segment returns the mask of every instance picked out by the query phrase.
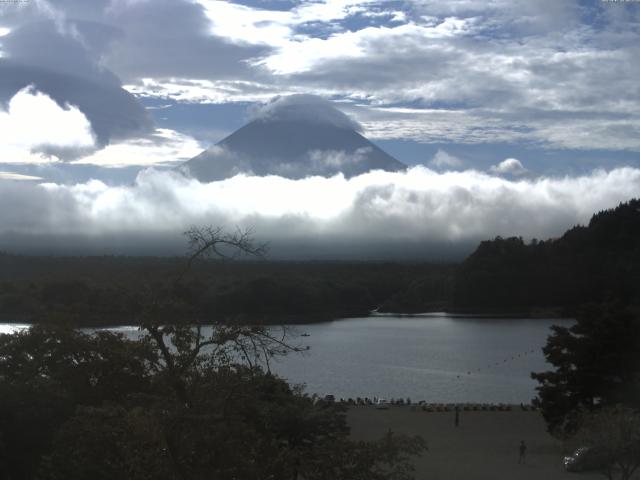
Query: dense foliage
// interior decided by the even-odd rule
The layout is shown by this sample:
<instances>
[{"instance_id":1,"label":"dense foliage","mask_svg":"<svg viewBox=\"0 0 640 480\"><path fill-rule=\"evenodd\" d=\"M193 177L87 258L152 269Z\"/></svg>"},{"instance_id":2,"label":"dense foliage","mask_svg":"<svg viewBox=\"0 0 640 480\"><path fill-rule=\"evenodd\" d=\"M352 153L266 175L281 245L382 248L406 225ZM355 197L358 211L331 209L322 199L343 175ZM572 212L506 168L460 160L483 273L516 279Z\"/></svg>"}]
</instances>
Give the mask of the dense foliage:
<instances>
[{"instance_id":1,"label":"dense foliage","mask_svg":"<svg viewBox=\"0 0 640 480\"><path fill-rule=\"evenodd\" d=\"M537 402L551 432L560 435L571 435L578 429L582 415L608 406L625 405L631 408L640 408L640 317L628 310L613 306L603 307L594 305L583 309L577 317L577 322L571 327L554 326L543 351L548 362L555 367L553 371L533 373L532 377L539 382Z\"/></svg>"},{"instance_id":2,"label":"dense foliage","mask_svg":"<svg viewBox=\"0 0 640 480\"><path fill-rule=\"evenodd\" d=\"M542 241L535 240L527 244L520 238L503 238L482 242L475 252L463 263L456 274L452 301L455 309L515 310L524 311L531 308L562 307L565 313L573 313L581 304L614 300L636 304L640 302L640 198L620 205L616 208L595 214L587 226L576 226L557 239Z\"/></svg>"},{"instance_id":3,"label":"dense foliage","mask_svg":"<svg viewBox=\"0 0 640 480\"><path fill-rule=\"evenodd\" d=\"M298 479L411 479L410 457L423 449L421 440L390 435L377 442L354 442L349 439L344 413L340 407L321 404L257 366L260 356L284 347L278 338L256 328L221 326L211 338L199 341L210 349L196 351L198 329L174 327L161 333L178 346L163 354L152 333L144 334L140 340L129 340L118 334L103 332L90 335L62 327L38 326L18 334L0 336L0 473L6 479L202 479ZM245 354L254 361L234 362Z\"/></svg>"}]
</instances>

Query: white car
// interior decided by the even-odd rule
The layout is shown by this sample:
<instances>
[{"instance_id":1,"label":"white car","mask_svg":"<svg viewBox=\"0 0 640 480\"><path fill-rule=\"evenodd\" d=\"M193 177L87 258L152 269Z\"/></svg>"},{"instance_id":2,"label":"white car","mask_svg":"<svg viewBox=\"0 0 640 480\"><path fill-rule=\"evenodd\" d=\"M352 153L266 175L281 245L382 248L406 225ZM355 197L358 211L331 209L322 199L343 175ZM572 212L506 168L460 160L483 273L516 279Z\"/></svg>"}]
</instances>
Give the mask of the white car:
<instances>
[{"instance_id":1,"label":"white car","mask_svg":"<svg viewBox=\"0 0 640 480\"><path fill-rule=\"evenodd\" d=\"M376 406L376 409L389 409L389 403L384 399L378 399L378 400L375 406Z\"/></svg>"}]
</instances>

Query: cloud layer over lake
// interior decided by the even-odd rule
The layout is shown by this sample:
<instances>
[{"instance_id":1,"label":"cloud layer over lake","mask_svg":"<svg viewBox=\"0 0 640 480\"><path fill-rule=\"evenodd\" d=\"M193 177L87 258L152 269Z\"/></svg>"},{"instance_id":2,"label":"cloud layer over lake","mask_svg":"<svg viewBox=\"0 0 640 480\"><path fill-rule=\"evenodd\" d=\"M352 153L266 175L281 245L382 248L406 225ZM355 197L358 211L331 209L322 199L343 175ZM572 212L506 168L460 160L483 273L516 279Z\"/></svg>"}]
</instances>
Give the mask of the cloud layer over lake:
<instances>
[{"instance_id":1,"label":"cloud layer over lake","mask_svg":"<svg viewBox=\"0 0 640 480\"><path fill-rule=\"evenodd\" d=\"M359 258L371 255L393 258L413 256L434 259L466 254L480 240L500 235L545 238L558 236L573 225L587 222L593 213L630 199L640 191L640 169L620 168L608 171L598 170L586 176L511 180L472 170L438 173L423 167L415 167L403 173L373 172L348 179L338 175L331 178L313 177L297 180L274 177L237 176L223 181L202 183L173 172L149 169L141 172L132 186L109 186L99 181L70 185L0 180L0 203L13 206L0 210L0 248L15 251L26 251L32 243L41 251L124 253L181 253L185 247L179 234L191 225L217 225L229 228L252 228L258 240L271 242L272 258L294 257Z\"/></svg>"}]
</instances>

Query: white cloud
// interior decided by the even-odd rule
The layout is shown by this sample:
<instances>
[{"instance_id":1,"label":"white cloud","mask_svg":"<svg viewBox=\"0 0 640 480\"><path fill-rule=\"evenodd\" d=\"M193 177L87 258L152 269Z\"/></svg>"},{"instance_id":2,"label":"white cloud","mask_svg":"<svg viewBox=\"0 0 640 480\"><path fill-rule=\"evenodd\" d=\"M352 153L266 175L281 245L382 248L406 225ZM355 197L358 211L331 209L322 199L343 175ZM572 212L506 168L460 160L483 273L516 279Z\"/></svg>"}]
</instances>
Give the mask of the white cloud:
<instances>
[{"instance_id":1,"label":"white cloud","mask_svg":"<svg viewBox=\"0 0 640 480\"><path fill-rule=\"evenodd\" d=\"M525 126L520 120L508 122L494 116L486 115L478 111L457 109L427 109L391 107L365 107L358 105L349 111L364 127L367 137L375 139L384 139L401 138L423 143L443 143L447 142L472 144L479 143L502 142L509 143L532 139L532 133ZM536 136L533 140L540 141Z\"/></svg>"},{"instance_id":2,"label":"white cloud","mask_svg":"<svg viewBox=\"0 0 640 480\"><path fill-rule=\"evenodd\" d=\"M304 2L294 10L294 18L298 23L313 22L327 22L344 19L356 13L366 11L365 6L369 4L379 3L373 0L325 0L316 2Z\"/></svg>"},{"instance_id":3,"label":"white cloud","mask_svg":"<svg viewBox=\"0 0 640 480\"><path fill-rule=\"evenodd\" d=\"M518 159L512 158L508 158L497 164L490 167L490 172L501 175L505 175L520 176L524 175L528 173L528 171Z\"/></svg>"},{"instance_id":4,"label":"white cloud","mask_svg":"<svg viewBox=\"0 0 640 480\"><path fill-rule=\"evenodd\" d=\"M366 161L368 154L372 151L371 147L361 147L351 154L341 151L321 151L313 150L308 153L312 161L318 163L318 170L322 172L322 168L326 166L340 168L355 163Z\"/></svg>"},{"instance_id":5,"label":"white cloud","mask_svg":"<svg viewBox=\"0 0 640 480\"><path fill-rule=\"evenodd\" d=\"M309 37L295 32L295 27L307 23L325 23L343 19L360 12L366 12L365 5L377 2L369 0L328 0L317 2L304 2L289 11L272 10L250 7L222 0L198 0L205 10L207 16L211 22L211 29L212 33L238 43L264 44L270 46L285 46L296 40L308 39ZM392 12L397 18L401 18L398 12Z\"/></svg>"},{"instance_id":6,"label":"white cloud","mask_svg":"<svg viewBox=\"0 0 640 480\"><path fill-rule=\"evenodd\" d=\"M24 181L39 181L43 178L36 176L27 175L11 172L0 171L0 180Z\"/></svg>"},{"instance_id":7,"label":"white cloud","mask_svg":"<svg viewBox=\"0 0 640 480\"><path fill-rule=\"evenodd\" d=\"M347 152L339 150L312 150L308 152L306 161L298 163L283 163L274 165L272 169L275 175L280 175L289 178L302 178L316 176L321 176L326 177L328 172L344 171L348 172L359 168L357 164L367 161L368 156L371 151L371 147L363 147L357 149L353 152Z\"/></svg>"},{"instance_id":8,"label":"white cloud","mask_svg":"<svg viewBox=\"0 0 640 480\"><path fill-rule=\"evenodd\" d=\"M200 0L199 2L205 9L206 14L211 22L211 32L239 43L247 43L273 45L285 44L293 33L290 26L293 22L293 14L288 11L275 11L253 8L221 0Z\"/></svg>"},{"instance_id":9,"label":"white cloud","mask_svg":"<svg viewBox=\"0 0 640 480\"><path fill-rule=\"evenodd\" d=\"M232 77L213 74L191 79L178 77L184 72L131 82L130 90L139 94L193 102L263 101L276 94L309 93L355 100L374 107L403 104L417 106L387 121L369 122L359 117L372 138L400 138L426 142L484 143L488 142L533 143L545 148L598 149L640 151L640 88L635 80L640 76L637 45L640 37L632 17L624 19L608 5L581 5L575 1L471 0L393 2L346 0L299 2L288 11L254 8L222 0L200 0L213 35L237 45L261 47L233 65L256 66ZM361 23L345 24L344 20L357 15ZM598 17L598 25L584 19ZM363 19L375 19L375 26Z\"/></svg>"},{"instance_id":10,"label":"white cloud","mask_svg":"<svg viewBox=\"0 0 640 480\"><path fill-rule=\"evenodd\" d=\"M317 38L301 37L279 46L275 53L255 62L255 64L264 66L274 73L281 75L286 75L308 72L316 66L320 66L327 62L338 60L347 61L360 58L376 57L379 45L385 43L391 48L396 47L396 54L411 46L425 46L427 49L429 44L439 39L456 37L466 35L473 31L474 19L460 19L453 17L443 19L438 25L428 26L409 23L396 26L367 27L359 30L339 32L331 35L326 38Z\"/></svg>"},{"instance_id":11,"label":"white cloud","mask_svg":"<svg viewBox=\"0 0 640 480\"><path fill-rule=\"evenodd\" d=\"M603 118L595 114L592 118L580 118L569 121L554 120L536 122L536 127L531 136L543 141L554 147L572 149L599 149L622 150L640 152L640 116L633 116L621 119Z\"/></svg>"},{"instance_id":12,"label":"white cloud","mask_svg":"<svg viewBox=\"0 0 640 480\"><path fill-rule=\"evenodd\" d=\"M50 149L69 149L76 150L93 148L95 144L94 135L89 122L85 116L78 108L68 105L61 107L48 96L31 88L25 88L14 95L9 102L6 111L0 110L0 130L2 141L0 145L0 163L42 163L52 160L40 152Z\"/></svg>"},{"instance_id":13,"label":"white cloud","mask_svg":"<svg viewBox=\"0 0 640 480\"><path fill-rule=\"evenodd\" d=\"M498 235L544 238L556 236L573 225L587 222L593 213L634 197L640 190L640 169L622 168L609 171L596 171L580 177L542 178L514 181L476 171L438 173L423 167L415 167L407 172L393 173L377 171L349 179L339 176L331 178L315 177L299 180L271 177L238 176L219 182L201 183L172 172L143 171L133 185L111 187L97 181L74 185L22 183L18 189L13 182L0 182L0 201L4 204L20 205L20 216L11 209L0 210L0 237L7 232L28 235L76 235L98 238L102 236L129 238L152 235L156 239L175 235L194 224L253 227L258 238L270 241L276 255L280 246L311 238L339 251L337 244L365 247L386 242L421 242L428 243L473 242Z\"/></svg>"},{"instance_id":14,"label":"white cloud","mask_svg":"<svg viewBox=\"0 0 640 480\"><path fill-rule=\"evenodd\" d=\"M428 164L439 169L457 169L463 166L464 162L456 156L452 155L441 149L438 149L436 153L432 159Z\"/></svg>"},{"instance_id":15,"label":"white cloud","mask_svg":"<svg viewBox=\"0 0 640 480\"><path fill-rule=\"evenodd\" d=\"M188 160L202 152L204 148L197 140L169 129L158 129L149 136L111 144L98 151L73 161L72 164L88 164L106 167L144 166L160 165Z\"/></svg>"},{"instance_id":16,"label":"white cloud","mask_svg":"<svg viewBox=\"0 0 640 480\"><path fill-rule=\"evenodd\" d=\"M417 107L404 122L377 125L369 130L375 138L409 138L423 142L455 141L464 143L532 141L551 148L640 150L639 92L636 80L640 74L637 49L631 47L640 40L632 22L616 21L597 28L581 20L588 9L595 16L599 7L581 7L574 2L468 1L439 2L427 0L413 3L407 10L426 14L412 17L403 24L349 29L331 22L345 18L355 11L367 16L385 13L370 9L372 2L316 2L307 5L307 21L326 22L318 35L282 31L278 39L270 42L274 52L257 58L254 63L279 76L279 84L288 90L306 85L310 90L328 92L377 104L420 103L439 117L440 126L434 131L432 121L425 122ZM290 27L300 25L300 7L288 12L274 12L235 6L239 13L251 11L252 26L280 22ZM239 27L232 36L247 38ZM465 117L462 128L456 122L456 117Z\"/></svg>"},{"instance_id":17,"label":"white cloud","mask_svg":"<svg viewBox=\"0 0 640 480\"><path fill-rule=\"evenodd\" d=\"M293 88L289 90L284 86L278 86L256 82L227 80L214 81L206 80L195 80L178 77L158 80L150 78L143 78L138 82L122 86L128 91L141 98L151 98L170 99L181 103L220 104L230 102L267 102L279 95L285 95L305 92Z\"/></svg>"},{"instance_id":18,"label":"white cloud","mask_svg":"<svg viewBox=\"0 0 640 480\"><path fill-rule=\"evenodd\" d=\"M110 144L99 150L90 124L85 116L78 108L68 105L61 107L48 96L31 88L25 88L12 97L6 111L0 110L0 163L17 164L45 164L61 162L60 154L66 152L74 152L72 164L87 164L110 167L162 165L168 163L188 160L205 149L195 139L168 129L158 129L146 136Z\"/></svg>"},{"instance_id":19,"label":"white cloud","mask_svg":"<svg viewBox=\"0 0 640 480\"><path fill-rule=\"evenodd\" d=\"M321 97L313 95L296 94L287 96L278 96L263 104L254 106L250 111L252 120L277 120L298 121L307 123L322 124L328 124L340 128L358 131L362 131L362 126L344 113L333 103Z\"/></svg>"}]
</instances>

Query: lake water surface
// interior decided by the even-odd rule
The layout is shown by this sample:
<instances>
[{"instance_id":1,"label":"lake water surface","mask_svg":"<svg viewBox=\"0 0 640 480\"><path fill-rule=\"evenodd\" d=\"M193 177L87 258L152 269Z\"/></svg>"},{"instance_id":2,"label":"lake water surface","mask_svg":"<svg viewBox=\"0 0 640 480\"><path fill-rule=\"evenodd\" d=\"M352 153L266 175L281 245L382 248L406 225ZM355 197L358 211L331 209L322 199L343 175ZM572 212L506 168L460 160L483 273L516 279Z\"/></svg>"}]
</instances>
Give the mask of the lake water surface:
<instances>
[{"instance_id":1,"label":"lake water surface","mask_svg":"<svg viewBox=\"0 0 640 480\"><path fill-rule=\"evenodd\" d=\"M413 400L425 400L431 402L483 402L528 403L534 396L537 383L530 378L530 372L550 369L540 349L545 345L551 324L571 325L572 320L464 318L441 315L433 315L422 317L374 317L349 319L303 326L298 329L310 335L302 338L311 348L308 354L288 357L276 363L273 369L291 381L306 384L309 392L323 394L331 393L337 397L374 396L389 398L409 397Z\"/></svg>"},{"instance_id":2,"label":"lake water surface","mask_svg":"<svg viewBox=\"0 0 640 480\"><path fill-rule=\"evenodd\" d=\"M332 394L339 398L357 397L410 398L414 401L421 400L432 402L481 402L528 403L535 395L536 382L530 379L530 372L550 369L541 352L552 324L571 325L573 320L539 319L474 318L433 314L425 316L387 316L345 319L295 327L296 332L308 334L297 341L311 347L307 353L291 355L272 363L272 370L294 383L305 383L309 393ZM12 331L10 326L0 324L0 332ZM135 336L135 330L124 326L123 331Z\"/></svg>"}]
</instances>

